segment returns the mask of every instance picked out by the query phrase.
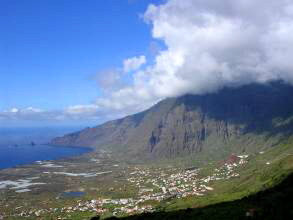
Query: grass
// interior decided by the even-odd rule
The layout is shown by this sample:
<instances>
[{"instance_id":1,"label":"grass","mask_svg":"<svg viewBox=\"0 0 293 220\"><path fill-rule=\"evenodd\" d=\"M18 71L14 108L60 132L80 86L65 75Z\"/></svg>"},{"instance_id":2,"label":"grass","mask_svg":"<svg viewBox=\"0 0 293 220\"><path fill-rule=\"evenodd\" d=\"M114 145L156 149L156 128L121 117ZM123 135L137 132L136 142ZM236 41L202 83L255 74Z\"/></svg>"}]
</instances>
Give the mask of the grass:
<instances>
[{"instance_id":1,"label":"grass","mask_svg":"<svg viewBox=\"0 0 293 220\"><path fill-rule=\"evenodd\" d=\"M292 173L284 179L281 176L275 181L280 182L273 187L244 197L244 198L232 201L219 203L202 207L182 209L169 211L160 209L156 212L126 217L119 219L126 220L141 220L139 219L148 220L187 220L191 219L202 220L228 220L232 219L239 220L245 219L274 220L287 220L293 218L293 211L292 207L293 197L293 173ZM106 220L113 220L118 218L113 217ZM221 199L225 199L225 196L221 195ZM213 200L209 200L209 202L213 202ZM251 216L247 216L248 213Z\"/></svg>"},{"instance_id":2,"label":"grass","mask_svg":"<svg viewBox=\"0 0 293 220\"><path fill-rule=\"evenodd\" d=\"M293 154L291 154L293 147L290 142L289 142L279 147L273 148L263 154L258 154L252 158L250 160L244 167L238 169L238 173L240 173L240 177L231 179L214 182L211 182L210 186L216 189L208 195L203 197L190 197L182 199L177 199L165 206L165 211L176 210L191 207L199 207L213 204L226 201L232 201L269 188L274 186L286 178L293 170ZM202 170L202 175L209 175L217 163L214 163ZM270 161L269 165L265 164Z\"/></svg>"},{"instance_id":3,"label":"grass","mask_svg":"<svg viewBox=\"0 0 293 220\"><path fill-rule=\"evenodd\" d=\"M227 180L222 180L208 183L215 190L202 197L196 196L179 199L173 199L164 201L159 204L155 203L151 205L157 205L158 216L166 215L171 219L179 213L183 214L183 216L194 216L199 215L208 216L218 212L225 216L231 216L239 216L251 207L250 203L243 202L239 202L238 200L275 186L283 181L293 170L293 136L288 141L267 150L263 154L257 153L251 154L248 163L239 168L236 172L240 174L240 177ZM88 189L98 187L98 190L87 190L88 194L83 199L91 199L95 197L102 197L106 195L115 198L124 198L131 197L136 194L136 187L128 185L124 177L115 178L118 174L112 174L108 176L103 176L103 182L96 178L95 181L77 182L70 179L66 180L72 189L76 189L81 186ZM22 194L22 201L28 201L28 206L33 207L37 204L43 208L71 206L77 202L73 200L60 200L56 201L53 197L57 195L52 194L59 185L53 185L51 192L33 195L36 199L33 203L30 198L31 194ZM57 219L57 216L65 217L68 219L89 219L95 214L91 212L75 212L73 213L56 213L45 216L38 219ZM206 176L211 175L215 168L219 167L219 162L208 162L200 172L200 176ZM160 166L154 164L141 166L146 167L155 168ZM111 213L106 213L103 218L111 217ZM56 176L55 182L63 177ZM266 147L257 146L258 149L266 149ZM272 197L279 197L276 191ZM236 209L240 203L244 207ZM109 187L113 188L113 192L109 192ZM11 217L10 220L20 219ZM155 216L154 219L160 219ZM11 193L11 198L14 196ZM195 165L191 163L190 166ZM270 164L266 164L268 161ZM172 165L175 166L174 162Z\"/></svg>"}]
</instances>

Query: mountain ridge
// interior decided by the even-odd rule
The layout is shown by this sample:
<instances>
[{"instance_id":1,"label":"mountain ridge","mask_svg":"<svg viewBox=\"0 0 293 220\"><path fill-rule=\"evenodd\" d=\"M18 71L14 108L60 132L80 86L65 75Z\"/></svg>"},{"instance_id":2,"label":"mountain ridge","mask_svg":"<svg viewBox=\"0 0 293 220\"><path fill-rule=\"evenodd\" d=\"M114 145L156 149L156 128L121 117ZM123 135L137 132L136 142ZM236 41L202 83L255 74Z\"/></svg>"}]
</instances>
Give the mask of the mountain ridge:
<instances>
[{"instance_id":1,"label":"mountain ridge","mask_svg":"<svg viewBox=\"0 0 293 220\"><path fill-rule=\"evenodd\" d=\"M171 159L193 155L196 157L221 159L232 153L254 152L256 150L269 148L279 144L285 138L291 136L293 129L293 86L280 81L276 81L268 84L251 84L236 88L224 88L216 93L201 95L192 95L188 94L177 98L168 98L158 103L152 107L142 112L119 119L110 121L98 126L53 139L50 144L64 146L84 146L96 149L103 148L120 153L127 158L135 159L156 160L164 158Z\"/></svg>"}]
</instances>

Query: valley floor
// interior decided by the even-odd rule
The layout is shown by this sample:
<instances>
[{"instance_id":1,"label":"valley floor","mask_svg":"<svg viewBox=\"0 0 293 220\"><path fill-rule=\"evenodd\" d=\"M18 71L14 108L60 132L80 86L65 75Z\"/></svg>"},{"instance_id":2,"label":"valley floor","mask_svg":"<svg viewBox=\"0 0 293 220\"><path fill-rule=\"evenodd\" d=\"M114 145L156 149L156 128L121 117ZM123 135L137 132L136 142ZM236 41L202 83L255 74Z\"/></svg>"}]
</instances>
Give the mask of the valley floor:
<instances>
[{"instance_id":1,"label":"valley floor","mask_svg":"<svg viewBox=\"0 0 293 220\"><path fill-rule=\"evenodd\" d=\"M178 214L194 216L204 212L213 213L209 207L201 209L193 209L200 207L241 198L276 185L288 176L293 171L293 152L291 144L286 145L263 152L259 152L253 155L232 155L224 161L211 163L203 167L177 167L173 165L150 165L128 164L119 160L110 152L102 151L89 153L75 158L53 161L38 161L33 164L0 171L0 219L88 219L98 215L102 218L108 218L112 216L121 217L133 215L130 219L145 218L164 219L159 216L166 215L171 217ZM262 213L267 211L256 205L251 206L243 202L242 214L256 207L257 211L252 212ZM234 203L226 203L213 206L216 211L218 207L232 207ZM143 215L138 215L145 212L155 214ZM188 208L186 211L175 211ZM220 209L228 212L228 208Z\"/></svg>"}]
</instances>

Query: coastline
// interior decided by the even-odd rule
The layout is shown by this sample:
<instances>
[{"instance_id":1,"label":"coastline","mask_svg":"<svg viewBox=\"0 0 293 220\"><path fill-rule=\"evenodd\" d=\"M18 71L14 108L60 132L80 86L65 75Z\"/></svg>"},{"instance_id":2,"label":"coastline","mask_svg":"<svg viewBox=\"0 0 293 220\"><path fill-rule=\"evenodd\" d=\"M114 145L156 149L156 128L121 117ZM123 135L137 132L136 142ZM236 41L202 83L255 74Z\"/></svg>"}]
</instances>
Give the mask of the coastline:
<instances>
[{"instance_id":1,"label":"coastline","mask_svg":"<svg viewBox=\"0 0 293 220\"><path fill-rule=\"evenodd\" d=\"M38 161L56 161L56 162L64 160L77 159L80 157L90 153L94 151L94 149L89 147L77 146L61 146L49 144L40 144L33 146L37 148L43 146L45 146L54 148L58 149L67 149L82 150L86 150L83 152L76 152L70 155L71 154L65 155L59 155L61 156L55 155L51 157L48 157L48 159L37 159L37 158L26 162L22 162L11 166L0 167L0 171L8 169L17 169L28 166L33 165ZM30 146L28 145L21 145L24 146Z\"/></svg>"}]
</instances>

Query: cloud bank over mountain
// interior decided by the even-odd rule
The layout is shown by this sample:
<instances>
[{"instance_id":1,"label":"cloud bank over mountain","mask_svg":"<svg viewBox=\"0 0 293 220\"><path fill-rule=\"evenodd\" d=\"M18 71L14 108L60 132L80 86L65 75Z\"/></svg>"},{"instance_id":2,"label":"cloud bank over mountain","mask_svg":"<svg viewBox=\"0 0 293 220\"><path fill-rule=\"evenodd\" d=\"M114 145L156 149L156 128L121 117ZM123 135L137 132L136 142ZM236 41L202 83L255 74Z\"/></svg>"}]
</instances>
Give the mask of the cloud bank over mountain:
<instances>
[{"instance_id":1,"label":"cloud bank over mountain","mask_svg":"<svg viewBox=\"0 0 293 220\"><path fill-rule=\"evenodd\" d=\"M170 0L160 5L150 5L144 15L145 20L152 26L152 34L154 38L163 41L167 49L159 51L153 64L149 65L133 74L133 84L114 91L108 96L97 101L98 106L112 108L121 108L145 104L149 104L166 97L180 96L187 93L198 94L216 91L225 86L237 86L254 82L264 83L272 80L281 79L293 83L293 64L290 60L293 56L293 33L293 1L284 0L260 1L250 0Z\"/></svg>"},{"instance_id":2,"label":"cloud bank over mountain","mask_svg":"<svg viewBox=\"0 0 293 220\"><path fill-rule=\"evenodd\" d=\"M116 113L120 115L133 113L144 109L164 98L178 96L189 93L194 94L200 94L214 92L226 86L238 86L254 82L265 83L269 81L281 79L293 84L293 37L293 2L288 0L168 0L160 5L149 5L144 15L144 19L151 27L152 35L154 39L162 42L166 46L158 52L153 60L147 62L147 58L143 55L125 59L120 66L109 75L109 79L98 82L106 93L92 105L83 105L70 107L62 112L64 116L81 115L112 115ZM125 76L131 78L130 83L122 83Z\"/></svg>"}]
</instances>

